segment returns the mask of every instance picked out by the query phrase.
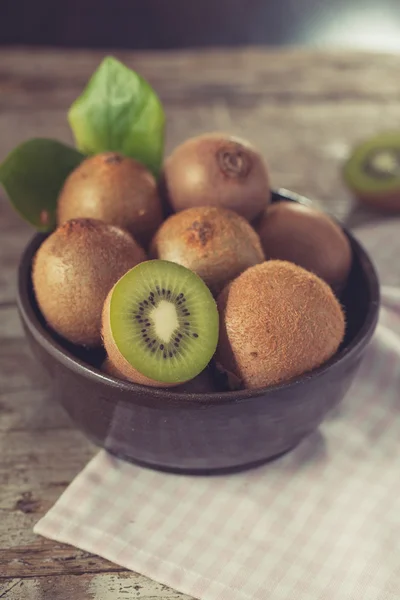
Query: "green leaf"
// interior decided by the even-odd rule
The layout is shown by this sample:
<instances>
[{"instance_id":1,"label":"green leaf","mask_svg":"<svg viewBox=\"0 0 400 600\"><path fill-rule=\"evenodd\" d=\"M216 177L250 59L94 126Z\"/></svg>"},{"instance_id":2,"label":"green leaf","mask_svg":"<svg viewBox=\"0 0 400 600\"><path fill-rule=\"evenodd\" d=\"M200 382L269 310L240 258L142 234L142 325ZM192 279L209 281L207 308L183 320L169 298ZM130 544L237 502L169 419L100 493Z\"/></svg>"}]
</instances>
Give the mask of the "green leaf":
<instances>
[{"instance_id":1,"label":"green leaf","mask_svg":"<svg viewBox=\"0 0 400 600\"><path fill-rule=\"evenodd\" d=\"M106 57L92 76L82 95L72 105L68 114L68 119L76 140L77 147L86 154L94 154L106 151L118 152L136 159L145 165L157 176L161 167L164 145L165 116L161 102L149 84L140 76L112 57Z\"/></svg>"},{"instance_id":2,"label":"green leaf","mask_svg":"<svg viewBox=\"0 0 400 600\"><path fill-rule=\"evenodd\" d=\"M56 211L58 195L67 176L85 158L80 152L61 143L48 139L32 139L19 146L11 152L0 166L0 182L3 186L12 204L22 217L40 231L50 231L56 226Z\"/></svg>"}]
</instances>

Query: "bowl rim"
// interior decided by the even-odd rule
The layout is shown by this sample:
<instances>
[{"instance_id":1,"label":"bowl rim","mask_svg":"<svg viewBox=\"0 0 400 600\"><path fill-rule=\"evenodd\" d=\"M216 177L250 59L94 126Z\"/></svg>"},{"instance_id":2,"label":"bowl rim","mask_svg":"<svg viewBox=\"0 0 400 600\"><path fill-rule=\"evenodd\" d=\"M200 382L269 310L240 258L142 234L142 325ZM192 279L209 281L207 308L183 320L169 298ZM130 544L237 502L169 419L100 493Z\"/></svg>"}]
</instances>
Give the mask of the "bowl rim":
<instances>
[{"instance_id":1,"label":"bowl rim","mask_svg":"<svg viewBox=\"0 0 400 600\"><path fill-rule=\"evenodd\" d=\"M299 388L309 381L320 378L329 370L336 370L343 362L358 354L369 341L373 334L377 323L380 303L380 289L378 277L374 264L361 244L343 224L339 223L342 229L349 239L353 250L357 255L367 279L371 301L364 323L350 344L338 352L328 361L316 369L285 382L268 387L203 393L174 392L174 388L162 388L150 387L123 380L116 379L104 373L75 356L54 339L50 331L39 322L29 298L28 290L32 260L42 234L38 233L33 236L26 246L21 257L18 270L17 305L24 322L37 342L51 355L68 369L83 377L121 392L128 392L123 401L129 404L141 404L149 393L154 401L159 401L163 408L182 406L202 407L243 402L264 396L272 396L278 392ZM282 188L271 191L274 201L289 200L310 206L314 205L308 198Z\"/></svg>"}]
</instances>

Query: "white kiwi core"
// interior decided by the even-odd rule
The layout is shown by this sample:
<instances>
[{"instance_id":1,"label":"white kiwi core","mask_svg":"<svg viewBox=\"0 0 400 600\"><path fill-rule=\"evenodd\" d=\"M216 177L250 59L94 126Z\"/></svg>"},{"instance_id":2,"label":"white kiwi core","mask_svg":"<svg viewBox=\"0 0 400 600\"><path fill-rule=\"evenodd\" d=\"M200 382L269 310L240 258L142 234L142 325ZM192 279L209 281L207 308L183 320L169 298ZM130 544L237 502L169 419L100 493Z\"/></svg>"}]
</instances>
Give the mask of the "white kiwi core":
<instances>
[{"instance_id":1,"label":"white kiwi core","mask_svg":"<svg viewBox=\"0 0 400 600\"><path fill-rule=\"evenodd\" d=\"M174 304L165 300L161 300L159 304L151 311L149 315L154 325L154 328L157 335L164 343L169 343L175 331L179 326L178 314Z\"/></svg>"}]
</instances>

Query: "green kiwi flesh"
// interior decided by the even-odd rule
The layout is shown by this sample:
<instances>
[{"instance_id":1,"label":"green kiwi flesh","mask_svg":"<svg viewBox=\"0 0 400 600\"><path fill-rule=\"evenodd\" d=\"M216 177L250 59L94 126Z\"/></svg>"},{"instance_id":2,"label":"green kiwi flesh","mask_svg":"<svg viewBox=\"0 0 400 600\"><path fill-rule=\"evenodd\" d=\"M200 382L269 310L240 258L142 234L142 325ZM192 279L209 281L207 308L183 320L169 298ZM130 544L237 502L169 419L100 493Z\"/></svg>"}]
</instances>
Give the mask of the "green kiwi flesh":
<instances>
[{"instance_id":1,"label":"green kiwi flesh","mask_svg":"<svg viewBox=\"0 0 400 600\"><path fill-rule=\"evenodd\" d=\"M400 132L383 132L367 140L356 146L351 155L344 166L344 178L346 183L350 189L357 193L365 194L385 193L400 190Z\"/></svg>"},{"instance_id":2,"label":"green kiwi flesh","mask_svg":"<svg viewBox=\"0 0 400 600\"><path fill-rule=\"evenodd\" d=\"M103 312L103 340L110 361L116 370L128 379L144 384L162 387L166 385L177 385L194 378L207 366L215 351L218 341L219 319L217 308L211 293L200 277L185 267L171 262L159 260L152 260L141 263L140 268L133 268L120 279L111 291L106 301Z\"/></svg>"}]
</instances>

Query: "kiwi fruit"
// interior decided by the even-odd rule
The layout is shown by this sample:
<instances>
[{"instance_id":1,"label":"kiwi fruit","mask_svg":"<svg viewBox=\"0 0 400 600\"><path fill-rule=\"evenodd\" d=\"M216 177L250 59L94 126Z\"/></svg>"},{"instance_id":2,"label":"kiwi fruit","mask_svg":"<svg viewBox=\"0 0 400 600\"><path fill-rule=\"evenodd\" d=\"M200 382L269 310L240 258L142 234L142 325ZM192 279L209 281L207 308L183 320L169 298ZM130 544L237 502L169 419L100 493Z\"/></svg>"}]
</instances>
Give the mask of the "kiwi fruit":
<instances>
[{"instance_id":1,"label":"kiwi fruit","mask_svg":"<svg viewBox=\"0 0 400 600\"><path fill-rule=\"evenodd\" d=\"M192 379L178 386L174 387L174 392L177 393L193 394L212 393L217 391L215 383L212 374L211 369L208 367L198 375ZM101 369L105 373L117 379L129 381L124 376L111 362L108 356L103 363Z\"/></svg>"},{"instance_id":2,"label":"kiwi fruit","mask_svg":"<svg viewBox=\"0 0 400 600\"><path fill-rule=\"evenodd\" d=\"M259 221L256 228L259 235L266 259L278 259L292 262L316 274L330 285L336 291L341 291L348 277L352 263L352 252L349 240L339 225L326 214L309 206L294 202L282 201L270 205Z\"/></svg>"},{"instance_id":3,"label":"kiwi fruit","mask_svg":"<svg viewBox=\"0 0 400 600\"><path fill-rule=\"evenodd\" d=\"M126 379L118 369L113 364L107 356L101 366L101 371L117 379L124 380Z\"/></svg>"},{"instance_id":4,"label":"kiwi fruit","mask_svg":"<svg viewBox=\"0 0 400 600\"><path fill-rule=\"evenodd\" d=\"M400 212L400 132L383 132L368 139L356 146L344 166L343 174L346 185L358 199L375 209L390 212Z\"/></svg>"},{"instance_id":5,"label":"kiwi fruit","mask_svg":"<svg viewBox=\"0 0 400 600\"><path fill-rule=\"evenodd\" d=\"M162 179L169 202L175 212L197 206L214 206L231 209L250 221L261 213L270 200L270 184L267 168L260 153L248 141L218 132L205 134L189 139L176 148L165 162Z\"/></svg>"},{"instance_id":6,"label":"kiwi fruit","mask_svg":"<svg viewBox=\"0 0 400 600\"><path fill-rule=\"evenodd\" d=\"M216 207L207 206L190 208L170 216L161 226L155 236L151 245L151 255L157 258L178 263L197 273L206 283L214 295L218 294L227 283L249 267L264 261L264 256L258 235L245 219L233 211Z\"/></svg>"},{"instance_id":7,"label":"kiwi fruit","mask_svg":"<svg viewBox=\"0 0 400 600\"><path fill-rule=\"evenodd\" d=\"M38 305L48 325L60 335L74 344L92 347L101 345L101 317L103 304L109 291L120 277L131 268L147 258L144 251L126 231L98 220L90 219L74 219L60 226L41 244L34 258L32 270L32 279L34 291Z\"/></svg>"},{"instance_id":8,"label":"kiwi fruit","mask_svg":"<svg viewBox=\"0 0 400 600\"><path fill-rule=\"evenodd\" d=\"M140 244L146 247L163 218L161 202L158 193L157 184L152 174L140 163L131 158L126 157L114 152L107 152L87 158L72 172L66 180L58 198L57 213L57 221L59 225L73 218L94 218L102 220L107 223L121 227L129 231Z\"/></svg>"},{"instance_id":9,"label":"kiwi fruit","mask_svg":"<svg viewBox=\"0 0 400 600\"><path fill-rule=\"evenodd\" d=\"M331 358L339 348L345 333L345 320L342 308L329 285L314 274L292 263L285 261L271 260L250 268L228 285L217 299L220 316L220 335L216 358L220 366L243 382L245 388L261 388L284 382L317 368Z\"/></svg>"},{"instance_id":10,"label":"kiwi fruit","mask_svg":"<svg viewBox=\"0 0 400 600\"><path fill-rule=\"evenodd\" d=\"M215 351L218 339L219 319L215 301L206 285L196 274L182 266L168 261L151 260L142 263L129 271L116 283L108 295L104 307L102 321L103 340L109 360L115 369L127 379L142 384L157 387L175 386L194 378L207 366Z\"/></svg>"}]
</instances>

